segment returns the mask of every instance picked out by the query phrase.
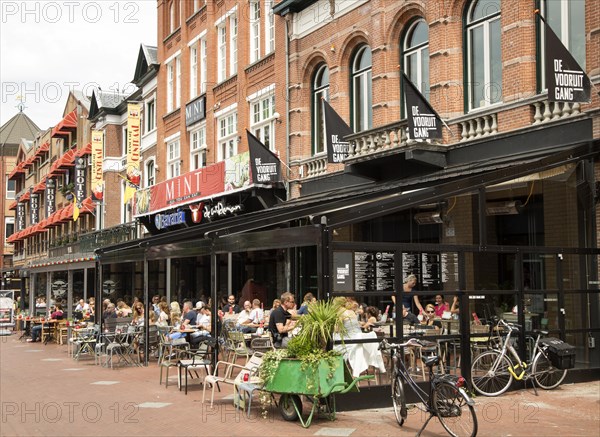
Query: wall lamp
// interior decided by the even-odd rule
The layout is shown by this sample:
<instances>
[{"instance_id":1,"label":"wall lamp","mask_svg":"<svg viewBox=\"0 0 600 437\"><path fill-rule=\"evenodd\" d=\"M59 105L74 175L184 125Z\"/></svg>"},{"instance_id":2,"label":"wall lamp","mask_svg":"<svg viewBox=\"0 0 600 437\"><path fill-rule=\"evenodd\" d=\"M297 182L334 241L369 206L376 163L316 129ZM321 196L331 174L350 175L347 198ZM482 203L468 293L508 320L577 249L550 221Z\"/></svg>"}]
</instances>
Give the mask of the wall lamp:
<instances>
[{"instance_id":1,"label":"wall lamp","mask_svg":"<svg viewBox=\"0 0 600 437\"><path fill-rule=\"evenodd\" d=\"M486 213L488 216L497 215L515 215L519 214L522 210L522 206L521 202L517 200L518 201L495 202L491 202L486 204Z\"/></svg>"}]
</instances>

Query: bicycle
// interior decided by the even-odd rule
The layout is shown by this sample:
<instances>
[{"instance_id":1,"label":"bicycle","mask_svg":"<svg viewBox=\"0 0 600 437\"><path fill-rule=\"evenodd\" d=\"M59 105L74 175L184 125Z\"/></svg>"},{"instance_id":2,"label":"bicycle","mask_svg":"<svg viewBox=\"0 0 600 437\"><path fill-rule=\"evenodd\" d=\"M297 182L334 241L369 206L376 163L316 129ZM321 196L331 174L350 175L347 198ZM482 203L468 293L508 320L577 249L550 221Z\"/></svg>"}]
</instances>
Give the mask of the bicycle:
<instances>
[{"instance_id":1,"label":"bicycle","mask_svg":"<svg viewBox=\"0 0 600 437\"><path fill-rule=\"evenodd\" d=\"M418 437L433 417L437 417L446 431L453 437L466 436L477 436L477 420L474 408L474 403L463 388L465 382L464 378L451 375L444 375L434 374L433 367L439 363L439 356L423 357L423 363L429 370L430 389L428 394L418 386L406 368L402 356L398 357L398 349L411 346L424 347L426 343L418 339L411 338L404 343L398 344L388 343L385 339L380 343L379 350L390 350L393 368L392 373L392 401L397 422L402 426L407 418L408 409L406 402L404 387L404 381L411 387L424 406L423 411L429 413L429 416L417 434Z\"/></svg>"},{"instance_id":2,"label":"bicycle","mask_svg":"<svg viewBox=\"0 0 600 437\"><path fill-rule=\"evenodd\" d=\"M540 345L540 339L542 335L548 335L547 331L536 330L537 337L532 351L534 360L522 361L510 340L513 332L517 333L521 326L500 319L495 327L499 333L501 327L508 331L504 340L500 340L496 345L501 344L501 348L494 348L479 355L474 359L471 369L471 381L474 388L478 393L487 396L496 396L505 392L510 386L513 379L526 381L531 379L535 394L537 395L536 384L543 389L548 390L556 388L564 379L568 371L554 367L544 347Z\"/></svg>"}]
</instances>

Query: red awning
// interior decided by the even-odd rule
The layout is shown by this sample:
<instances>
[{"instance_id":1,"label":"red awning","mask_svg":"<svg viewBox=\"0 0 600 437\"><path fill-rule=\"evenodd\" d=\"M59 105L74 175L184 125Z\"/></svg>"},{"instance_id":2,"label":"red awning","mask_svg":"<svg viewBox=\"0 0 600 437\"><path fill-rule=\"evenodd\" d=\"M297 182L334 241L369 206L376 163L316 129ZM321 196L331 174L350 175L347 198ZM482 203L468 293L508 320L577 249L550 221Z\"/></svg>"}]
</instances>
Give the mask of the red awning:
<instances>
[{"instance_id":1,"label":"red awning","mask_svg":"<svg viewBox=\"0 0 600 437\"><path fill-rule=\"evenodd\" d=\"M46 185L45 182L47 177L46 176L36 185L35 186L33 190L33 193L37 193L42 192L46 189Z\"/></svg>"},{"instance_id":2,"label":"red awning","mask_svg":"<svg viewBox=\"0 0 600 437\"><path fill-rule=\"evenodd\" d=\"M91 155L91 143L89 143L84 147L76 151L76 155L77 157L81 157L85 155Z\"/></svg>"},{"instance_id":3,"label":"red awning","mask_svg":"<svg viewBox=\"0 0 600 437\"><path fill-rule=\"evenodd\" d=\"M91 195L85 199L82 203L81 207L80 208L80 214L90 213L94 213L96 206L92 199Z\"/></svg>"},{"instance_id":4,"label":"red awning","mask_svg":"<svg viewBox=\"0 0 600 437\"><path fill-rule=\"evenodd\" d=\"M16 199L15 201L14 201L9 205L8 209L11 210L16 210L18 202L17 201Z\"/></svg>"},{"instance_id":5,"label":"red awning","mask_svg":"<svg viewBox=\"0 0 600 437\"><path fill-rule=\"evenodd\" d=\"M24 168L23 169L24 162L22 162L18 164L9 175L8 177L9 181L10 179L14 179L19 173L25 173Z\"/></svg>"},{"instance_id":6,"label":"red awning","mask_svg":"<svg viewBox=\"0 0 600 437\"><path fill-rule=\"evenodd\" d=\"M36 156L40 156L44 153L48 152L50 147L50 143L46 142L36 150L35 155Z\"/></svg>"},{"instance_id":7,"label":"red awning","mask_svg":"<svg viewBox=\"0 0 600 437\"><path fill-rule=\"evenodd\" d=\"M72 149L65 153L53 163L49 171L49 175L57 174L61 172L66 167L72 167L75 165L74 162L76 151Z\"/></svg>"},{"instance_id":8,"label":"red awning","mask_svg":"<svg viewBox=\"0 0 600 437\"><path fill-rule=\"evenodd\" d=\"M30 192L28 191L24 194L23 194L19 200L19 202L23 202L31 200L30 199Z\"/></svg>"},{"instance_id":9,"label":"red awning","mask_svg":"<svg viewBox=\"0 0 600 437\"><path fill-rule=\"evenodd\" d=\"M33 165L36 160L36 156L35 157L35 154L22 163L23 168L27 168Z\"/></svg>"},{"instance_id":10,"label":"red awning","mask_svg":"<svg viewBox=\"0 0 600 437\"><path fill-rule=\"evenodd\" d=\"M57 137L64 136L68 136L69 132L77 129L77 109L74 109L71 113L67 114L52 130L52 135L51 133L52 138Z\"/></svg>"},{"instance_id":11,"label":"red awning","mask_svg":"<svg viewBox=\"0 0 600 437\"><path fill-rule=\"evenodd\" d=\"M70 204L58 211L60 212L56 221L57 224L64 223L65 223L71 220L73 216L73 204Z\"/></svg>"}]
</instances>

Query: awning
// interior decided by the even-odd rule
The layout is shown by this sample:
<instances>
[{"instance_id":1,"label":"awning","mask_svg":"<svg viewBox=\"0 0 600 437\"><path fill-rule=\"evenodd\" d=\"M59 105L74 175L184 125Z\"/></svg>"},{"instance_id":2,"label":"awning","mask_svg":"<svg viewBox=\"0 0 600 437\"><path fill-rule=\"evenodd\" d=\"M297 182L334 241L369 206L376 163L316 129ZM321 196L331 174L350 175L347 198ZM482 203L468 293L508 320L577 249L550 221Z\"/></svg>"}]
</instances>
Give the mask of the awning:
<instances>
[{"instance_id":1,"label":"awning","mask_svg":"<svg viewBox=\"0 0 600 437\"><path fill-rule=\"evenodd\" d=\"M18 200L16 200L12 202L8 207L9 210L16 210L18 202L16 201Z\"/></svg>"},{"instance_id":2,"label":"awning","mask_svg":"<svg viewBox=\"0 0 600 437\"><path fill-rule=\"evenodd\" d=\"M60 215L57 221L57 223L64 223L69 221L72 220L73 214L73 204L69 204L69 205L60 210Z\"/></svg>"},{"instance_id":3,"label":"awning","mask_svg":"<svg viewBox=\"0 0 600 437\"><path fill-rule=\"evenodd\" d=\"M34 155L33 155L25 161L23 163L23 168L27 168L33 166L33 165L36 160L36 156Z\"/></svg>"},{"instance_id":4,"label":"awning","mask_svg":"<svg viewBox=\"0 0 600 437\"><path fill-rule=\"evenodd\" d=\"M87 145L82 148L77 150L75 156L80 157L84 156L85 155L91 155L91 143L88 143Z\"/></svg>"},{"instance_id":5,"label":"awning","mask_svg":"<svg viewBox=\"0 0 600 437\"><path fill-rule=\"evenodd\" d=\"M19 202L25 202L30 200L30 192L28 191L24 194L23 194L19 200Z\"/></svg>"},{"instance_id":6,"label":"awning","mask_svg":"<svg viewBox=\"0 0 600 437\"><path fill-rule=\"evenodd\" d=\"M52 130L52 135L51 133L52 138L64 136L68 136L71 131L75 131L77 128L77 109L74 109L71 113L67 114Z\"/></svg>"},{"instance_id":7,"label":"awning","mask_svg":"<svg viewBox=\"0 0 600 437\"><path fill-rule=\"evenodd\" d=\"M66 152L53 163L50 169L49 174L50 175L58 174L65 170L66 167L72 167L75 165L74 162L76 151L72 149Z\"/></svg>"},{"instance_id":8,"label":"awning","mask_svg":"<svg viewBox=\"0 0 600 437\"><path fill-rule=\"evenodd\" d=\"M89 213L94 213L96 206L92 199L91 195L85 199L82 203L81 207L80 208L80 214Z\"/></svg>"},{"instance_id":9,"label":"awning","mask_svg":"<svg viewBox=\"0 0 600 437\"><path fill-rule=\"evenodd\" d=\"M35 155L35 156L40 157L45 153L49 151L50 146L48 142L46 142L36 150Z\"/></svg>"},{"instance_id":10,"label":"awning","mask_svg":"<svg viewBox=\"0 0 600 437\"><path fill-rule=\"evenodd\" d=\"M8 177L9 181L11 179L15 179L17 175L21 173L24 174L25 172L23 167L24 163L25 162L22 162L18 164L9 175Z\"/></svg>"},{"instance_id":11,"label":"awning","mask_svg":"<svg viewBox=\"0 0 600 437\"><path fill-rule=\"evenodd\" d=\"M46 179L47 177L45 176L33 189L33 193L38 193L43 192L46 188L46 183L45 185Z\"/></svg>"}]
</instances>

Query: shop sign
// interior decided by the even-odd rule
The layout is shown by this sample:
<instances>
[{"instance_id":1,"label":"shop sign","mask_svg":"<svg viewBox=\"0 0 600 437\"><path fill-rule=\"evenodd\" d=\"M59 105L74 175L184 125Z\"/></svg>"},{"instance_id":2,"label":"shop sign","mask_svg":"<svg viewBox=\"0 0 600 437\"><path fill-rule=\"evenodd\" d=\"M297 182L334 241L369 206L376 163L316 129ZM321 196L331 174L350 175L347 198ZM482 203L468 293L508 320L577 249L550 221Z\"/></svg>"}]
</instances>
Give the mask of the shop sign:
<instances>
[{"instance_id":1,"label":"shop sign","mask_svg":"<svg viewBox=\"0 0 600 437\"><path fill-rule=\"evenodd\" d=\"M186 105L185 113L186 115L186 126L189 126L199 121L204 119L206 117L205 112L205 96L202 96Z\"/></svg>"},{"instance_id":2,"label":"shop sign","mask_svg":"<svg viewBox=\"0 0 600 437\"><path fill-rule=\"evenodd\" d=\"M39 195L36 193L32 192L30 196L30 224L33 225L38 223L39 221Z\"/></svg>"},{"instance_id":3,"label":"shop sign","mask_svg":"<svg viewBox=\"0 0 600 437\"><path fill-rule=\"evenodd\" d=\"M219 202L213 205L205 205L203 211L203 216L209 220L212 220L216 218L220 218L235 214L243 211L243 207L241 204L233 205L227 205L222 202Z\"/></svg>"},{"instance_id":4,"label":"shop sign","mask_svg":"<svg viewBox=\"0 0 600 437\"><path fill-rule=\"evenodd\" d=\"M85 157L79 157L76 159L75 174L75 185L74 183L76 202L80 208L82 203L86 196L86 187L87 173L86 171L87 161Z\"/></svg>"},{"instance_id":5,"label":"shop sign","mask_svg":"<svg viewBox=\"0 0 600 437\"><path fill-rule=\"evenodd\" d=\"M56 186L55 179L49 177L46 181L46 188L45 192L46 202L45 201L46 207L46 218L50 217L56 210L55 202L56 192Z\"/></svg>"},{"instance_id":6,"label":"shop sign","mask_svg":"<svg viewBox=\"0 0 600 437\"><path fill-rule=\"evenodd\" d=\"M177 210L176 212L169 214L156 214L155 219L155 224L156 228L160 230L173 226L185 224L185 212L182 210Z\"/></svg>"}]
</instances>

